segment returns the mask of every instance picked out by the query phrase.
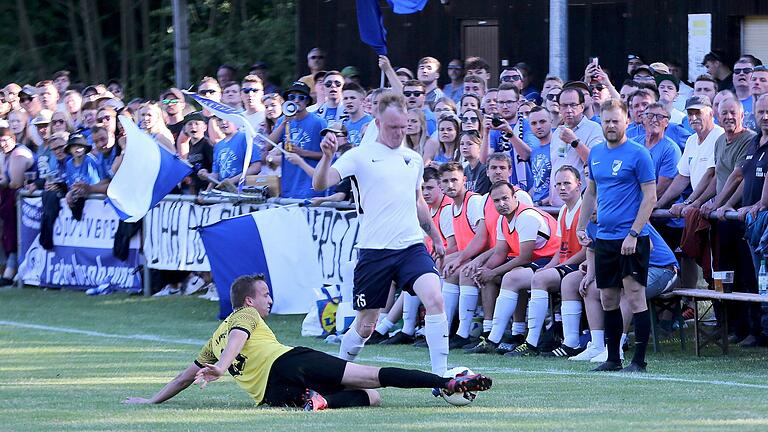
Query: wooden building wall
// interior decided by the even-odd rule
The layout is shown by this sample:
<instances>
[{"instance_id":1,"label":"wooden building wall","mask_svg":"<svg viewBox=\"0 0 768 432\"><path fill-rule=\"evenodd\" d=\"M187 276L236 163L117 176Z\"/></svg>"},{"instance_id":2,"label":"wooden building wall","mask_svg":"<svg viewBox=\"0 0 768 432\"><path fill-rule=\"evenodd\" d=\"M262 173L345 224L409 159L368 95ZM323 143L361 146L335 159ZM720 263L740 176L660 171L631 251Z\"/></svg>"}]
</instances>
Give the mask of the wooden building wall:
<instances>
[{"instance_id":1,"label":"wooden building wall","mask_svg":"<svg viewBox=\"0 0 768 432\"><path fill-rule=\"evenodd\" d=\"M599 56L601 65L609 69L616 80L624 77L627 52L638 52L649 62L676 59L685 66L687 60L687 14L692 13L713 13L713 48L721 48L737 54L740 49L740 22L744 15L768 15L768 0L571 0L569 6L569 73L571 78L578 78L590 56ZM419 58L428 55L434 56L446 64L451 58L462 58L462 22L466 20L497 20L499 33L498 42L499 59L508 59L511 65L521 60L531 64L539 81L545 76L548 66L548 2L543 0L451 0L450 6L444 6L437 0L431 0L422 13L410 15L394 15L384 1L381 2L388 34L389 53L393 64L414 69ZM365 84L378 86L378 72L375 53L359 39L354 0L299 0L299 34L297 40L297 76L307 73L306 54L313 46L323 47L328 52L327 67L341 68L349 64L355 65L362 72Z\"/></svg>"}]
</instances>

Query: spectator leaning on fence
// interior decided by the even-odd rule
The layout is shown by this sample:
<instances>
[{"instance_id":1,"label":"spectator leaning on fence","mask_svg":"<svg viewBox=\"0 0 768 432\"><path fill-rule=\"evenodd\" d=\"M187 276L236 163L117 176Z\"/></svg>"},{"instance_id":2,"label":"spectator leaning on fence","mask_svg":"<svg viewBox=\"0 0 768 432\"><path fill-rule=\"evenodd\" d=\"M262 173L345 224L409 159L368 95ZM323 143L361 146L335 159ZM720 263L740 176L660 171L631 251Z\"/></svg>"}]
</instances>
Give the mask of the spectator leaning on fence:
<instances>
[{"instance_id":1,"label":"spectator leaning on fence","mask_svg":"<svg viewBox=\"0 0 768 432\"><path fill-rule=\"evenodd\" d=\"M0 281L0 285L9 285L16 274L17 264L17 224L16 201L16 191L25 185L25 173L34 171L34 158L31 150L24 145L16 142L14 135L8 128L0 127L0 147L4 155L4 163L2 177L0 177L0 218L2 222L2 243L7 259L2 277Z\"/></svg>"}]
</instances>

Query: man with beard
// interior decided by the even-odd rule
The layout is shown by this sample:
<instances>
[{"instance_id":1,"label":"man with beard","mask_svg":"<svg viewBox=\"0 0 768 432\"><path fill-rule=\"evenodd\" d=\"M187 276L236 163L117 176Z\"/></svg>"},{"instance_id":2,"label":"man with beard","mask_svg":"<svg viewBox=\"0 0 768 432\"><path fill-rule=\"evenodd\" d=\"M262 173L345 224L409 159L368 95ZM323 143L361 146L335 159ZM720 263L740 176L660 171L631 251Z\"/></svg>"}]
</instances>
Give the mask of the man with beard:
<instances>
[{"instance_id":1,"label":"man with beard","mask_svg":"<svg viewBox=\"0 0 768 432\"><path fill-rule=\"evenodd\" d=\"M642 372L646 371L645 354L650 333L650 318L645 297L651 245L649 241L647 224L656 200L654 167L650 154L645 148L627 139L625 135L627 124L627 106L617 100L610 100L601 106L602 128L606 142L594 146L590 152L588 162L590 177L581 207L577 235L582 246L588 246L590 242L586 232L586 226L593 211L597 208L599 226L595 246L595 267L596 283L605 315L605 333L608 350L608 359L593 371L621 371L622 366L619 354L623 320L619 305L622 294L626 296L634 314L636 342L632 363L623 371L630 372Z\"/></svg>"}]
</instances>

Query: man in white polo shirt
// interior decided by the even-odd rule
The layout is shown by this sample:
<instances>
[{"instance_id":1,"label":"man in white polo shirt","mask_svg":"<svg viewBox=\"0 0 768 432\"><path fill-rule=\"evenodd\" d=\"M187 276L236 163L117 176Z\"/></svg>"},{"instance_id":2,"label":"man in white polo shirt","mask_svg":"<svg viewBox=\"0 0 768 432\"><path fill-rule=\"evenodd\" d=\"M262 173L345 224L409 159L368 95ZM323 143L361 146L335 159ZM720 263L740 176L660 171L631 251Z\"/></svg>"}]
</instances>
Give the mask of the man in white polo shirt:
<instances>
[{"instance_id":1,"label":"man in white polo shirt","mask_svg":"<svg viewBox=\"0 0 768 432\"><path fill-rule=\"evenodd\" d=\"M400 94L386 93L381 96L374 112L378 135L376 142L349 150L331 166L331 161L336 151L337 145L334 134L327 134L321 145L323 155L315 170L312 183L315 190L322 190L339 183L343 178L351 177L360 224L359 247L359 259L355 269L353 305L357 313L354 323L343 337L340 349L340 357L348 362L355 359L374 330L380 309L386 305L390 286L393 281L406 292L419 297L426 309L425 334L429 348L433 373L443 375L447 369L448 343L448 328L437 269L423 242L425 232L432 238L435 256L444 256L444 246L421 191L423 160L419 154L402 145L405 134L407 119L405 98Z\"/></svg>"}]
</instances>

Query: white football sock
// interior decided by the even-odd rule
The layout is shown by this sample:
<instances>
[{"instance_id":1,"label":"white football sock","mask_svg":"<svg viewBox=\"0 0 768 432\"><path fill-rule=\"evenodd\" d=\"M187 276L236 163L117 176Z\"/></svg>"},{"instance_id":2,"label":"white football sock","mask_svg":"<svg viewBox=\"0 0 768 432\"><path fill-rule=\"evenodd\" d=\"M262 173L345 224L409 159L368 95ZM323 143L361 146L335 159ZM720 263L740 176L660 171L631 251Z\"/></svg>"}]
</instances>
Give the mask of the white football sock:
<instances>
[{"instance_id":1,"label":"white football sock","mask_svg":"<svg viewBox=\"0 0 768 432\"><path fill-rule=\"evenodd\" d=\"M579 346L579 332L582 310L582 303L579 301L562 301L561 310L563 321L564 344L569 347L576 348Z\"/></svg>"},{"instance_id":2,"label":"white football sock","mask_svg":"<svg viewBox=\"0 0 768 432\"><path fill-rule=\"evenodd\" d=\"M457 335L464 338L468 338L478 299L478 288L474 286L468 286L460 286L460 293L458 306L459 314L459 325L457 331Z\"/></svg>"},{"instance_id":3,"label":"white football sock","mask_svg":"<svg viewBox=\"0 0 768 432\"><path fill-rule=\"evenodd\" d=\"M405 334L413 336L415 333L415 328L418 317L419 307L421 303L418 296L411 295L403 291L404 300L403 303L403 319L404 323L401 331Z\"/></svg>"},{"instance_id":4,"label":"white football sock","mask_svg":"<svg viewBox=\"0 0 768 432\"><path fill-rule=\"evenodd\" d=\"M518 293L510 290L500 290L496 303L494 311L494 317L492 323L492 329L488 339L492 342L499 343L503 336L507 326L507 324L511 318L517 305L518 297Z\"/></svg>"},{"instance_id":5,"label":"white football sock","mask_svg":"<svg viewBox=\"0 0 768 432\"><path fill-rule=\"evenodd\" d=\"M381 320L381 321L376 327L375 331L381 334L386 335L387 335L389 331L394 325L395 324L391 322L386 318L385 318Z\"/></svg>"},{"instance_id":6,"label":"white football sock","mask_svg":"<svg viewBox=\"0 0 768 432\"><path fill-rule=\"evenodd\" d=\"M492 329L493 324L493 320L483 320L482 327L483 325L483 333L490 332Z\"/></svg>"},{"instance_id":7,"label":"white football sock","mask_svg":"<svg viewBox=\"0 0 768 432\"><path fill-rule=\"evenodd\" d=\"M354 321L342 338L339 354L339 358L349 361L354 361L363 347L367 339L360 336L356 330Z\"/></svg>"},{"instance_id":8,"label":"white football sock","mask_svg":"<svg viewBox=\"0 0 768 432\"><path fill-rule=\"evenodd\" d=\"M460 289L458 285L446 282L443 282L442 291L444 302L444 309L449 328L456 313L459 301Z\"/></svg>"},{"instance_id":9,"label":"white football sock","mask_svg":"<svg viewBox=\"0 0 768 432\"><path fill-rule=\"evenodd\" d=\"M447 370L447 363L449 348L448 335L449 329L447 320L444 313L432 315L426 315L425 320L425 335L429 350L431 363L432 373L443 376Z\"/></svg>"},{"instance_id":10,"label":"white football sock","mask_svg":"<svg viewBox=\"0 0 768 432\"><path fill-rule=\"evenodd\" d=\"M526 323L524 322L513 322L511 330L512 335L517 335L524 334L526 329Z\"/></svg>"},{"instance_id":11,"label":"white football sock","mask_svg":"<svg viewBox=\"0 0 768 432\"><path fill-rule=\"evenodd\" d=\"M596 349L599 349L601 351L605 349L605 330L590 330L592 346Z\"/></svg>"},{"instance_id":12,"label":"white football sock","mask_svg":"<svg viewBox=\"0 0 768 432\"><path fill-rule=\"evenodd\" d=\"M527 343L532 346L538 346L539 339L541 334L544 321L545 320L549 305L549 296L547 291L543 290L532 290L528 307L528 334L526 340Z\"/></svg>"}]
</instances>

